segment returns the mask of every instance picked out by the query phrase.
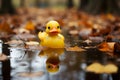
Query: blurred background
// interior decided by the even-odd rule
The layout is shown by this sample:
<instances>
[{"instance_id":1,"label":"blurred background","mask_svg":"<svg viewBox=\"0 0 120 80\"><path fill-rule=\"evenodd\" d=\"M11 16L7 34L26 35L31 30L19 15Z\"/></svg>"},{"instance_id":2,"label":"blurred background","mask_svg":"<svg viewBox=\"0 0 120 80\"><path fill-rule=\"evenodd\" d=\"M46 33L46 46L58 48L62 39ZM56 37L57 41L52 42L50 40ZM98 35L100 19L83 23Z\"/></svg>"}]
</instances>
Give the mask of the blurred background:
<instances>
[{"instance_id":1,"label":"blurred background","mask_svg":"<svg viewBox=\"0 0 120 80\"><path fill-rule=\"evenodd\" d=\"M91 0L93 1L89 0L0 0L0 4L1 14L2 12L6 12L8 11L7 6L9 9L13 7L16 8L24 7L25 8L35 7L40 8L47 8L45 7L49 8L47 7L52 8L73 8L77 9L81 11L83 11L94 14L103 13L111 13L118 14L119 12L120 4L120 0ZM5 9L7 10L2 10Z\"/></svg>"}]
</instances>

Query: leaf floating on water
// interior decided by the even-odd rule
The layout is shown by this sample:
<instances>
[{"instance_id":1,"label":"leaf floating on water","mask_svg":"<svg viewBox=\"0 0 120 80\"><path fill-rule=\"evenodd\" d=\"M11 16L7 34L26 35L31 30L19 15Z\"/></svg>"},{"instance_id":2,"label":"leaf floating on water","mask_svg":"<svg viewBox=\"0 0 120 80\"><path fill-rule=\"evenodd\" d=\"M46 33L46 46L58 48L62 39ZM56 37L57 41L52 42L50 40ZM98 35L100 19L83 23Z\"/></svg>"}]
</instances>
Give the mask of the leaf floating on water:
<instances>
[{"instance_id":1,"label":"leaf floating on water","mask_svg":"<svg viewBox=\"0 0 120 80\"><path fill-rule=\"evenodd\" d=\"M108 44L106 43L108 42L102 42L99 46L98 44L98 49L101 51L109 51L110 49Z\"/></svg>"},{"instance_id":2,"label":"leaf floating on water","mask_svg":"<svg viewBox=\"0 0 120 80\"><path fill-rule=\"evenodd\" d=\"M101 64L97 62L93 63L90 65L86 67L86 71L91 72L98 73L96 74L107 73L107 74L116 73L118 71L118 67L115 65L111 63L104 65Z\"/></svg>"},{"instance_id":3,"label":"leaf floating on water","mask_svg":"<svg viewBox=\"0 0 120 80\"><path fill-rule=\"evenodd\" d=\"M23 41L21 40L12 40L5 43L6 44L12 45L23 44Z\"/></svg>"},{"instance_id":4,"label":"leaf floating on water","mask_svg":"<svg viewBox=\"0 0 120 80\"><path fill-rule=\"evenodd\" d=\"M8 58L5 54L1 53L3 54L0 54L0 61L4 61L8 59Z\"/></svg>"},{"instance_id":5,"label":"leaf floating on water","mask_svg":"<svg viewBox=\"0 0 120 80\"><path fill-rule=\"evenodd\" d=\"M32 78L33 77L40 76L44 75L44 72L40 71L40 72L28 73L30 72L24 72L20 74L19 75L19 76L24 77L31 77Z\"/></svg>"},{"instance_id":6,"label":"leaf floating on water","mask_svg":"<svg viewBox=\"0 0 120 80\"><path fill-rule=\"evenodd\" d=\"M97 73L98 74L103 73L103 65L97 62L94 63L90 65L86 68L86 71L91 72Z\"/></svg>"},{"instance_id":7,"label":"leaf floating on water","mask_svg":"<svg viewBox=\"0 0 120 80\"><path fill-rule=\"evenodd\" d=\"M83 49L77 46L73 46L75 47L69 47L65 49L68 51L79 51L77 52L85 51L85 49Z\"/></svg>"},{"instance_id":8,"label":"leaf floating on water","mask_svg":"<svg viewBox=\"0 0 120 80\"><path fill-rule=\"evenodd\" d=\"M113 52L114 46L115 43L113 42L102 42L99 46L98 44L98 49L101 51L106 51L104 52L108 51L109 52Z\"/></svg>"},{"instance_id":9,"label":"leaf floating on water","mask_svg":"<svg viewBox=\"0 0 120 80\"><path fill-rule=\"evenodd\" d=\"M113 55L114 47L115 42L102 42L102 43L98 45L98 48L100 51L107 52L107 54L113 56L114 54Z\"/></svg>"},{"instance_id":10,"label":"leaf floating on water","mask_svg":"<svg viewBox=\"0 0 120 80\"><path fill-rule=\"evenodd\" d=\"M104 72L108 74L115 73L118 71L118 67L116 65L112 64L108 64L104 66Z\"/></svg>"}]
</instances>

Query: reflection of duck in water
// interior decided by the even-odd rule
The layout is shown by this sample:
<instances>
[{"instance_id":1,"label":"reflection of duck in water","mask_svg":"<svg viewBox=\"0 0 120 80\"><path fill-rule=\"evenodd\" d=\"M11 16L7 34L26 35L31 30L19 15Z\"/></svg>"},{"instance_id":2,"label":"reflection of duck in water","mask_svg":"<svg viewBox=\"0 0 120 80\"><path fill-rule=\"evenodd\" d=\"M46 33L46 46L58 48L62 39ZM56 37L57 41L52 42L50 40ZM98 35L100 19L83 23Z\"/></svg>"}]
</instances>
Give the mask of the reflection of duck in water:
<instances>
[{"instance_id":1,"label":"reflection of duck in water","mask_svg":"<svg viewBox=\"0 0 120 80\"><path fill-rule=\"evenodd\" d=\"M49 56L46 62L46 67L47 71L52 73L57 72L59 71L59 67L60 61L58 56L51 56L50 58Z\"/></svg>"},{"instance_id":2,"label":"reflection of duck in water","mask_svg":"<svg viewBox=\"0 0 120 80\"><path fill-rule=\"evenodd\" d=\"M42 56L47 56L48 57L46 61L46 68L48 72L53 73L58 72L59 71L59 67L60 63L59 56L64 53L64 49L62 48L48 48L44 49L43 51L41 51L39 55Z\"/></svg>"},{"instance_id":3,"label":"reflection of duck in water","mask_svg":"<svg viewBox=\"0 0 120 80\"><path fill-rule=\"evenodd\" d=\"M60 34L61 31L59 23L55 21L49 21L46 26L46 28L45 32L39 32L38 36L41 41L40 44L45 47L54 48L64 48L64 39L63 35Z\"/></svg>"}]
</instances>

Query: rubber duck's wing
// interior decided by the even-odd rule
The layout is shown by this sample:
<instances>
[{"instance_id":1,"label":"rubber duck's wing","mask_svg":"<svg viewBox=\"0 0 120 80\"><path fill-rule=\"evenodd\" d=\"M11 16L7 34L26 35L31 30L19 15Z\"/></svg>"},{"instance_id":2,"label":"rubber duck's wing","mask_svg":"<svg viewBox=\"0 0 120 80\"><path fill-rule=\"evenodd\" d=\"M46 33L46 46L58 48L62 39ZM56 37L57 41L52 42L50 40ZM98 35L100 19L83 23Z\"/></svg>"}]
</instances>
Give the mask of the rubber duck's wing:
<instances>
[{"instance_id":1,"label":"rubber duck's wing","mask_svg":"<svg viewBox=\"0 0 120 80\"><path fill-rule=\"evenodd\" d=\"M38 37L40 40L44 40L47 35L47 33L45 32L40 32L38 33Z\"/></svg>"},{"instance_id":2,"label":"rubber duck's wing","mask_svg":"<svg viewBox=\"0 0 120 80\"><path fill-rule=\"evenodd\" d=\"M64 36L60 34L58 34L59 38L60 36L62 40L64 40Z\"/></svg>"}]
</instances>

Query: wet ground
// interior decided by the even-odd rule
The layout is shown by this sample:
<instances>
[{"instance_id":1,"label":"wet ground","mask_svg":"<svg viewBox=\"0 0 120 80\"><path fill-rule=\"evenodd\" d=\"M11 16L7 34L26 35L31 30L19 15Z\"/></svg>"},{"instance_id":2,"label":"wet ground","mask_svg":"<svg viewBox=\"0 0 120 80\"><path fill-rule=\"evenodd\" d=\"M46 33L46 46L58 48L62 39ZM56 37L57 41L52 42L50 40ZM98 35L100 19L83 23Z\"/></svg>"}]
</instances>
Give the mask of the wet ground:
<instances>
[{"instance_id":1,"label":"wet ground","mask_svg":"<svg viewBox=\"0 0 120 80\"><path fill-rule=\"evenodd\" d=\"M7 49L1 49L4 51L8 53L8 56L10 53L11 58L5 61L0 62L0 80L120 80L120 62L119 58L116 58L112 57L104 52L99 51L99 50L92 45L91 47L85 49L85 51L68 51L65 49L52 49L54 50L49 49L42 52L41 50L35 50L19 48L14 48L10 47ZM103 73L98 74L93 72L88 72L86 71L86 67L95 62L98 62L102 64L103 65L105 65L109 63L113 63L114 64L119 68L117 72L109 74ZM9 46L5 46L3 47L7 47ZM55 54L57 55L52 55Z\"/></svg>"}]
</instances>

